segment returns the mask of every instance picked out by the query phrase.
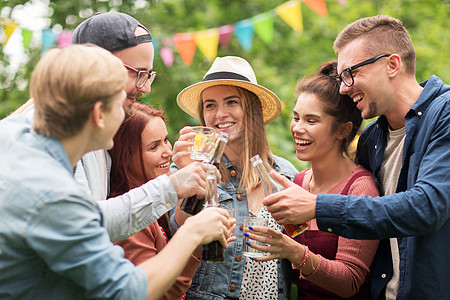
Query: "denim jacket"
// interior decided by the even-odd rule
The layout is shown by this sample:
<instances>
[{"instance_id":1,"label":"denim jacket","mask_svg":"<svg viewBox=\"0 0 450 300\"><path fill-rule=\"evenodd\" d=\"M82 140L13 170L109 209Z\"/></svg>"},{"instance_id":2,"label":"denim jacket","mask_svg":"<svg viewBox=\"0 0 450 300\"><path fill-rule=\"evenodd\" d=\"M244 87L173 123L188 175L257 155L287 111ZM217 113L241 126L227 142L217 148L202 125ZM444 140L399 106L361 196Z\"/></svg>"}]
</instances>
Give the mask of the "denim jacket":
<instances>
[{"instance_id":1,"label":"denim jacket","mask_svg":"<svg viewBox=\"0 0 450 300\"><path fill-rule=\"evenodd\" d=\"M449 299L450 273L450 140L450 86L446 85L437 77L433 75L429 80L421 84L424 88L420 96L405 117L405 128L406 132L401 170L396 193L377 198L318 194L316 206L316 219L321 230L327 230L347 238L362 239L382 239L373 264L372 275L372 299L383 299L386 285L392 276L392 260L388 237L398 237L400 260L400 281L397 299ZM368 125L361 136L358 147L358 161L376 177L381 167L385 148L388 125L386 118L382 115L378 120Z\"/></svg>"},{"instance_id":2,"label":"denim jacket","mask_svg":"<svg viewBox=\"0 0 450 300\"><path fill-rule=\"evenodd\" d=\"M236 241L230 243L225 250L225 258L223 262L219 263L201 263L196 273L193 278L191 286L186 294L188 299L238 299L241 285L245 261L243 254L243 232L242 228L243 218L249 214L246 192L238 192L240 178L237 171L237 167L233 166L224 156L223 160L230 174L230 180L224 185L218 185L219 200L221 207L228 208L236 208L236 228L232 234L236 237ZM290 278L291 264L286 260L278 260L278 281L279 285L278 294L278 299L290 299ZM298 172L292 164L286 160L282 158L274 156L274 169L292 181ZM172 215L171 220L172 227L177 229L178 227Z\"/></svg>"},{"instance_id":3,"label":"denim jacket","mask_svg":"<svg viewBox=\"0 0 450 300\"><path fill-rule=\"evenodd\" d=\"M29 125L23 123L22 116L15 116L0 120L0 291L0 299L83 299L90 298L113 299L145 299L147 291L147 280L144 270L134 266L127 260L123 258L123 250L118 246L113 246L103 225L103 217L97 205L75 180L69 158L61 142L53 138L40 135L31 130Z\"/></svg>"}]
</instances>

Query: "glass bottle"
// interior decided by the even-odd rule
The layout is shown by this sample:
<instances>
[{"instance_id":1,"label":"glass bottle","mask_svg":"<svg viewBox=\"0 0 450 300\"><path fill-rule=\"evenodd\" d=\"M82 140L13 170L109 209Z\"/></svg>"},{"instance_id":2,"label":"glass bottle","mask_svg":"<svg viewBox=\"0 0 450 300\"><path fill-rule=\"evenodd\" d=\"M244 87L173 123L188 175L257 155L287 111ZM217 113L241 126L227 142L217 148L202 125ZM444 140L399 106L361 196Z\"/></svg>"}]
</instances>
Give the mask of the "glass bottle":
<instances>
[{"instance_id":1,"label":"glass bottle","mask_svg":"<svg viewBox=\"0 0 450 300\"><path fill-rule=\"evenodd\" d=\"M219 207L219 204L217 192L217 179L215 174L215 170L216 169L212 168L207 171L206 187L205 204L205 208L210 207ZM212 262L220 262L224 260L224 249L222 245L219 241L214 241L210 243L201 246L201 261Z\"/></svg>"},{"instance_id":2,"label":"glass bottle","mask_svg":"<svg viewBox=\"0 0 450 300\"><path fill-rule=\"evenodd\" d=\"M256 155L250 159L260 178L263 184L264 192L266 197L271 194L279 191L284 190L284 187L275 180L272 177L267 169L264 165L259 155ZM304 232L308 227L307 222L302 224L287 224L283 225L286 232L290 237L295 237Z\"/></svg>"},{"instance_id":3,"label":"glass bottle","mask_svg":"<svg viewBox=\"0 0 450 300\"><path fill-rule=\"evenodd\" d=\"M205 199L199 198L195 195L185 199L184 198L181 204L180 209L185 213L191 216L196 214L202 210L205 204ZM214 165L218 168L226 145L227 144L229 135L224 132L220 132L216 144L214 153L210 160L205 162L206 163Z\"/></svg>"}]
</instances>

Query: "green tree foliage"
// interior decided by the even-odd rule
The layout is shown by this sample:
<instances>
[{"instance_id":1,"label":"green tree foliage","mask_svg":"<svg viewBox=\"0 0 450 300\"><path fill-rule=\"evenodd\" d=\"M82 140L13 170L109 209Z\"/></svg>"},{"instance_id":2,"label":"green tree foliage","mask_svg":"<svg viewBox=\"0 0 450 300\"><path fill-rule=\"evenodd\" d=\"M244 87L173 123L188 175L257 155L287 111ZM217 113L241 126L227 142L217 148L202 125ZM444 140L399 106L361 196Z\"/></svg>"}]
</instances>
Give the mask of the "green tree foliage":
<instances>
[{"instance_id":1,"label":"green tree foliage","mask_svg":"<svg viewBox=\"0 0 450 300\"><path fill-rule=\"evenodd\" d=\"M235 37L231 39L229 47L225 49L219 47L218 56L235 55L243 57L251 63L256 73L259 83L274 91L283 102L283 110L280 117L266 128L273 153L289 159L301 170L306 166L297 160L289 128L291 117L291 112L296 100L294 93L296 81L302 76L313 71L320 63L337 58L331 47L335 37L347 24L359 18L380 14L388 14L402 20L411 35L417 54L417 80L422 81L435 74L450 84L450 60L446 51L450 43L450 1L431 0L427 1L415 0L348 0L343 5L334 0L326 0L328 11L328 17L322 17L302 3L303 32L297 34L278 16L274 16L274 44L268 45L264 44L259 37L255 36L251 50L244 51ZM283 0L210 0L206 1L190 0L159 0L147 1L113 0L109 1L81 0L54 0L49 5L53 12L51 16L51 26L59 25L65 29L73 29L83 20L98 11L116 10L133 15L150 29L151 33L160 43L179 32L192 32L227 25L269 11L287 1ZM178 132L183 126L198 124L198 121L190 117L178 108L175 95L185 87L201 80L211 63L197 49L192 66L185 66L175 49L175 61L171 68L166 67L159 56L155 56L154 67L158 72L151 94L142 98L144 102L163 107L169 116L168 128L170 140L174 142L178 137ZM12 76L3 71L8 67L8 58L0 50L0 118L4 117L28 99L28 82L32 68L39 57L40 49L29 49L30 62ZM24 1L14 1L0 0L1 7L8 6L13 9Z\"/></svg>"}]
</instances>

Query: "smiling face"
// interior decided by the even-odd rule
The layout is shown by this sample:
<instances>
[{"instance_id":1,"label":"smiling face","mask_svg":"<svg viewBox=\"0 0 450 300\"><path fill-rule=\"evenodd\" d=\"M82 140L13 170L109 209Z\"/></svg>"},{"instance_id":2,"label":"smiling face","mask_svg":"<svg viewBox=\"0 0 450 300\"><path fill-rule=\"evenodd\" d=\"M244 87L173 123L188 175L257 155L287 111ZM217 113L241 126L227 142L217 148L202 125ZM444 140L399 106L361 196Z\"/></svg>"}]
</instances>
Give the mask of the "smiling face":
<instances>
[{"instance_id":1,"label":"smiling face","mask_svg":"<svg viewBox=\"0 0 450 300\"><path fill-rule=\"evenodd\" d=\"M147 180L153 179L159 176L170 172L170 159L172 156L172 146L168 139L168 135L166 125L162 118L154 116L150 119L141 134L142 144L142 158L145 169ZM133 173L140 177L138 174L141 174L141 167L139 164L139 160L135 159L132 167Z\"/></svg>"},{"instance_id":2,"label":"smiling face","mask_svg":"<svg viewBox=\"0 0 450 300\"><path fill-rule=\"evenodd\" d=\"M228 144L238 141L242 135L244 114L242 107L242 100L237 88L230 86L213 86L204 90L201 96L203 107L203 115L206 126L214 128L219 131L223 131L229 134Z\"/></svg>"},{"instance_id":3,"label":"smiling face","mask_svg":"<svg viewBox=\"0 0 450 300\"><path fill-rule=\"evenodd\" d=\"M297 156L299 160L312 162L322 160L324 156L334 153L341 153L341 149L342 139L337 136L335 128L335 122L332 116L324 112L324 106L315 94L307 93L301 93L293 110L293 118L290 126L291 132L295 142Z\"/></svg>"},{"instance_id":4,"label":"smiling face","mask_svg":"<svg viewBox=\"0 0 450 300\"><path fill-rule=\"evenodd\" d=\"M153 68L153 64L154 52L153 43L149 42L145 42L129 48L114 52L113 54L121 59L123 63L140 71L151 71ZM124 104L125 113L128 115L132 104L140 97L144 94L148 94L151 90L151 86L148 81L142 88L136 88L135 84L137 76L136 72L127 69L129 77L125 89L127 95L127 99ZM136 36L145 35L147 31L138 26L135 32Z\"/></svg>"},{"instance_id":5,"label":"smiling face","mask_svg":"<svg viewBox=\"0 0 450 300\"><path fill-rule=\"evenodd\" d=\"M352 73L354 80L353 86L349 87L342 83L340 86L340 93L350 96L357 105L357 107L361 112L362 117L365 119L376 117L387 113L393 109L395 105L390 96L387 70L388 57L384 57L371 64L366 65L353 71ZM365 51L361 51L364 47L365 39L356 39L348 44L339 52L338 59L338 72L363 61L373 56Z\"/></svg>"}]
</instances>

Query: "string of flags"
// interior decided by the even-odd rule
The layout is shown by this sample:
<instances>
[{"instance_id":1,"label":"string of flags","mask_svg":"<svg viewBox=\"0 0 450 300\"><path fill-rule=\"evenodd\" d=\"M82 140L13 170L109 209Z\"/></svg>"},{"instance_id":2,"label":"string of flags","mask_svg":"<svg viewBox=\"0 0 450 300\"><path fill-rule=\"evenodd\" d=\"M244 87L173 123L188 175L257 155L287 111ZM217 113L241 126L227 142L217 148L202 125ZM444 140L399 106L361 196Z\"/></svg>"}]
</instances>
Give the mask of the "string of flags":
<instances>
[{"instance_id":1,"label":"string of flags","mask_svg":"<svg viewBox=\"0 0 450 300\"><path fill-rule=\"evenodd\" d=\"M328 16L325 0L290 0L278 6L272 10L259 14L250 18L239 21L233 24L227 24L219 27L202 30L194 32L180 33L175 33L172 37L168 37L160 39L153 39L155 51L159 51L159 55L167 67L171 67L175 59L174 52L174 47L185 65L191 65L197 49L211 62L216 58L218 47L227 48L232 37L236 37L240 45L244 50L248 51L252 48L253 40L255 33L265 44L269 45L274 42L274 19L277 15L295 31L299 32L303 31L302 13L301 3L305 4L321 16ZM58 34L54 33L52 28L42 30L42 53L56 46L60 48L64 48L71 44L72 31L64 30ZM5 38L3 42L4 47L15 30L21 30L23 45L23 49L28 49L34 32L25 28L17 28L20 26L12 20L8 19L1 19L1 24L3 28ZM343 3L347 0L336 0L338 2Z\"/></svg>"}]
</instances>

